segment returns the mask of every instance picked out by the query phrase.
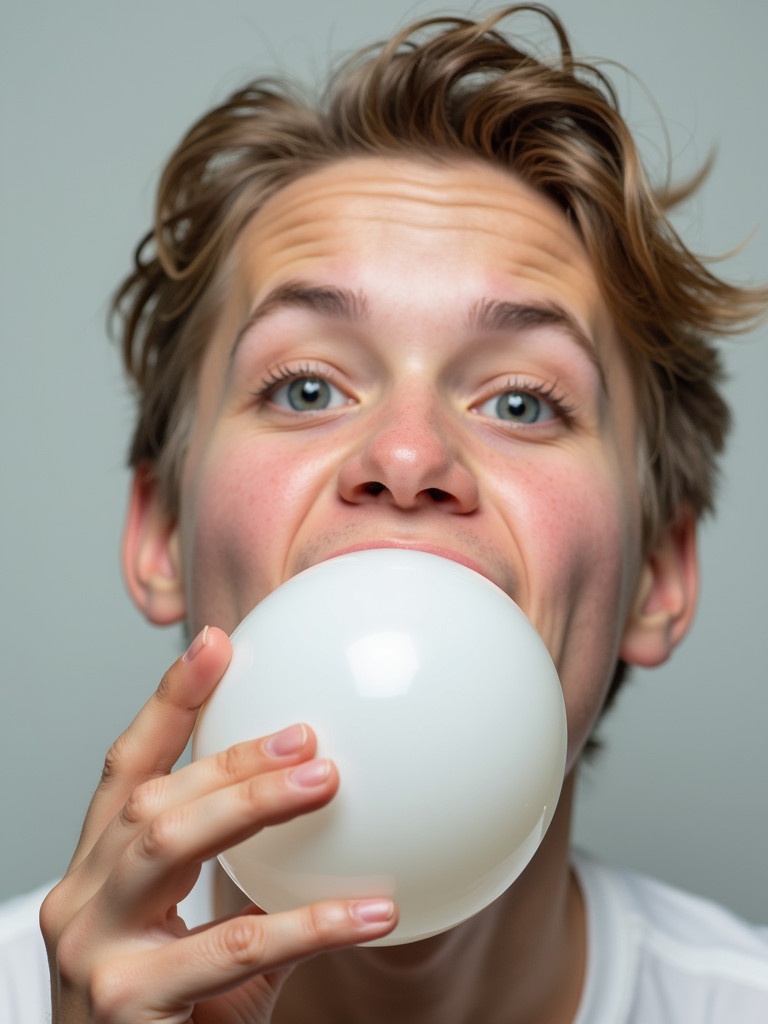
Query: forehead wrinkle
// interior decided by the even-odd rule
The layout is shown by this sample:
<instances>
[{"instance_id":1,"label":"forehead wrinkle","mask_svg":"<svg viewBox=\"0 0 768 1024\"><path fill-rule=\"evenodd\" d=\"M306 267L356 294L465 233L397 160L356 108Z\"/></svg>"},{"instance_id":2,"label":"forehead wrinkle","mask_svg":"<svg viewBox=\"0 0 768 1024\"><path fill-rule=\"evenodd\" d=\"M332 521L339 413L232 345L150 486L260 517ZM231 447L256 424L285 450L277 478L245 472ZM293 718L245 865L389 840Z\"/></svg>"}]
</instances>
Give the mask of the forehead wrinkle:
<instances>
[{"instance_id":1,"label":"forehead wrinkle","mask_svg":"<svg viewBox=\"0 0 768 1024\"><path fill-rule=\"evenodd\" d=\"M275 221L297 219L307 223L306 214L314 206L340 201L349 208L351 216L363 220L390 220L392 215L378 214L369 200L405 210L451 209L458 213L480 212L493 218L485 227L497 235L505 234L497 226L499 210L559 239L564 231L576 237L559 208L544 194L528 185L515 175L481 161L452 161L446 164L432 164L421 159L371 157L342 159L291 182L271 197L257 215L265 230ZM485 173L486 180L482 190L475 189L471 199L467 198L468 185L472 186L472 178L450 181L450 174L473 173L480 169ZM476 228L478 224L434 223L427 212L428 224L449 230L464 226ZM312 212L312 219L319 223L333 217ZM355 208L359 205L365 207L364 211Z\"/></svg>"},{"instance_id":2,"label":"forehead wrinkle","mask_svg":"<svg viewBox=\"0 0 768 1024\"><path fill-rule=\"evenodd\" d=\"M339 271L358 277L359 263L349 260L349 242L364 247L374 261L390 250L399 263L407 257L407 236L397 236L399 229L414 230L414 240L453 233L458 243L450 248L462 264L484 237L501 241L490 294L503 296L513 286L512 299L559 302L554 287L565 297L565 309L572 307L569 299L584 299L570 315L596 343L602 335L601 294L594 280L591 263L576 233L553 202L512 175L485 165L479 168L466 164L434 165L415 160L360 159L338 162L296 180L277 192L249 222L239 240L244 288L252 296L246 306L257 300L260 291L281 278L305 279L325 286L327 272L334 279ZM419 241L413 270L424 269ZM466 174L482 171L482 188ZM367 224L375 224L378 235L367 235Z\"/></svg>"},{"instance_id":3,"label":"forehead wrinkle","mask_svg":"<svg viewBox=\"0 0 768 1024\"><path fill-rule=\"evenodd\" d=\"M558 207L551 200L510 173L481 162L459 161L441 164L410 158L363 157L338 160L287 185L268 200L247 228L257 229L255 244L260 256L283 262L313 256L313 248L320 247L320 257L343 258L344 252L332 243L341 226L358 224L363 232L368 223L383 227L423 229L435 237L452 234L472 245L472 236L497 238L502 244L512 238L525 255L523 273L546 281L552 275L551 259L562 264L557 273L570 279L584 272L589 276L592 267L579 238ZM477 172L482 172L483 189L476 187Z\"/></svg>"}]
</instances>

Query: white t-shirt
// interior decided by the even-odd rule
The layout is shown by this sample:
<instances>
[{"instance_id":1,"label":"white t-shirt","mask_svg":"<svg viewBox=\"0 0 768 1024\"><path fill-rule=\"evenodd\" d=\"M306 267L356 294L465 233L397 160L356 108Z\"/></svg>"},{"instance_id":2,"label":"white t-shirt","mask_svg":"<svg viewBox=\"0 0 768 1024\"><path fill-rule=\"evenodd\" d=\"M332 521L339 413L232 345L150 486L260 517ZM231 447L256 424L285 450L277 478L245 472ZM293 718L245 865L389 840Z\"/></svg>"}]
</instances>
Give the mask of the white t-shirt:
<instances>
[{"instance_id":1,"label":"white t-shirt","mask_svg":"<svg viewBox=\"0 0 768 1024\"><path fill-rule=\"evenodd\" d=\"M587 855L574 852L573 862L583 891L587 912L588 946L587 971L581 1003L574 1024L766 1024L768 1020L768 929L751 926L717 905L643 877L606 867ZM43 889L0 906L0 1024L46 1024L51 1020L46 954L37 924L39 907L47 889ZM209 866L181 908L182 917L192 927L211 919L211 871Z\"/></svg>"},{"instance_id":2,"label":"white t-shirt","mask_svg":"<svg viewBox=\"0 0 768 1024\"><path fill-rule=\"evenodd\" d=\"M573 863L585 897L588 939L587 972L580 1005L574 1024L768 1024L768 929L748 924L720 906L645 877L608 868L584 853L575 853Z\"/></svg>"}]
</instances>

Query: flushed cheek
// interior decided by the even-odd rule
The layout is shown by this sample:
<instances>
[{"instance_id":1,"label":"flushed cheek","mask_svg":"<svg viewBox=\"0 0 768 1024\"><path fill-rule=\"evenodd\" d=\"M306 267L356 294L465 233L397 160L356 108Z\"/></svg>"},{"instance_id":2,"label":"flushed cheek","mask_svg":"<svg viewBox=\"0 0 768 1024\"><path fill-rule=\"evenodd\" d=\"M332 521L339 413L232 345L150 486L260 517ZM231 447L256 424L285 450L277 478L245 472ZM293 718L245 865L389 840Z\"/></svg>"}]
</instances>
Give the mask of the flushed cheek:
<instances>
[{"instance_id":1,"label":"flushed cheek","mask_svg":"<svg viewBox=\"0 0 768 1024\"><path fill-rule=\"evenodd\" d=\"M236 627L253 604L271 590L274 568L264 557L264 551L274 553L276 529L281 521L285 522L285 504L277 505L275 483L266 466L255 465L248 452L229 449L218 453L212 451L205 454L191 479L184 506L188 510L180 525L189 605L190 627L196 629L204 623L211 623L229 632Z\"/></svg>"},{"instance_id":2,"label":"flushed cheek","mask_svg":"<svg viewBox=\"0 0 768 1024\"><path fill-rule=\"evenodd\" d=\"M222 465L209 465L193 481L193 497L186 502L186 508L191 510L181 522L181 530L189 607L190 626L194 630L204 623L215 624L230 633L239 620L238 613L245 597L245 580L249 578L254 589L264 585L254 575L255 567L251 562L259 550L256 520L252 513L253 498L247 476L225 471Z\"/></svg>"},{"instance_id":3,"label":"flushed cheek","mask_svg":"<svg viewBox=\"0 0 768 1024\"><path fill-rule=\"evenodd\" d=\"M265 437L237 437L222 428L194 468L188 474L189 488L185 507L193 510L182 523L182 543L185 550L191 626L211 622L230 632L258 602L295 573L296 554L311 523L309 513L315 507L330 472L327 463L337 458L332 451L324 454L323 445L315 445L310 460L300 446Z\"/></svg>"},{"instance_id":4,"label":"flushed cheek","mask_svg":"<svg viewBox=\"0 0 768 1024\"><path fill-rule=\"evenodd\" d=\"M524 510L518 509L518 526L523 567L521 602L549 649L561 677L568 716L571 762L583 745L600 710L616 661L636 572L634 562L626 553L633 551L633 517L629 515L620 489L607 477L602 477L592 474L560 473L558 488L539 487L531 491Z\"/></svg>"}]
</instances>

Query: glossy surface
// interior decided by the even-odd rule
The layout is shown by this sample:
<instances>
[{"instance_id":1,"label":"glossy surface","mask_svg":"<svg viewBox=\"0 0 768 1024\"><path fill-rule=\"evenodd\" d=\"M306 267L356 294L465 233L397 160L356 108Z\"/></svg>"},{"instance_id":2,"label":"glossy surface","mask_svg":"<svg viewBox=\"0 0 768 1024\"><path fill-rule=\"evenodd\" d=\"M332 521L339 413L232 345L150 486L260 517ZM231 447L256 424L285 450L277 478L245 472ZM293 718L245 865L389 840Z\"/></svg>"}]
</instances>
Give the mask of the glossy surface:
<instances>
[{"instance_id":1,"label":"glossy surface","mask_svg":"<svg viewBox=\"0 0 768 1024\"><path fill-rule=\"evenodd\" d=\"M401 923L384 944L416 940L447 929L486 907L514 881L533 855L551 820L562 784L566 747L565 712L557 673L543 643L518 607L489 580L460 564L420 551L367 549L319 563L288 581L263 600L233 633L234 655L229 669L201 713L195 735L193 757L201 757L302 720L318 734L318 755L333 758L339 769L342 787L328 807L256 835L220 857L226 870L253 901L270 913L326 897L392 895L398 903Z\"/></svg>"}]
</instances>

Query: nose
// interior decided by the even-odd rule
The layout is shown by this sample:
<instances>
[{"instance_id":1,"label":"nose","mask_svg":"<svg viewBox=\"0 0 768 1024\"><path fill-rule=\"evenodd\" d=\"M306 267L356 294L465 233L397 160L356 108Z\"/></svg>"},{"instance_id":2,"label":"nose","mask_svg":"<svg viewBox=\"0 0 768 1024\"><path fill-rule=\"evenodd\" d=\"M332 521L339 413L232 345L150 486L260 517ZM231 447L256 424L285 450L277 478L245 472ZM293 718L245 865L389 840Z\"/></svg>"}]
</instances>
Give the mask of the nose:
<instances>
[{"instance_id":1,"label":"nose","mask_svg":"<svg viewBox=\"0 0 768 1024\"><path fill-rule=\"evenodd\" d=\"M339 474L339 493L343 500L354 504L385 503L405 511L442 504L447 512L468 513L477 509L479 493L476 476L460 458L448 427L430 407L433 403L426 401L393 402L373 415L372 420L357 446L344 461Z\"/></svg>"}]
</instances>

